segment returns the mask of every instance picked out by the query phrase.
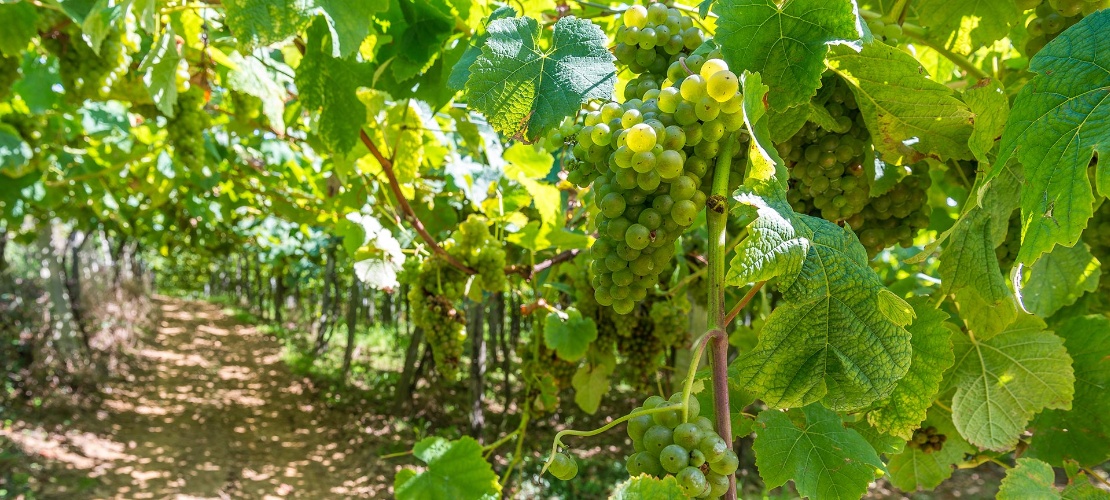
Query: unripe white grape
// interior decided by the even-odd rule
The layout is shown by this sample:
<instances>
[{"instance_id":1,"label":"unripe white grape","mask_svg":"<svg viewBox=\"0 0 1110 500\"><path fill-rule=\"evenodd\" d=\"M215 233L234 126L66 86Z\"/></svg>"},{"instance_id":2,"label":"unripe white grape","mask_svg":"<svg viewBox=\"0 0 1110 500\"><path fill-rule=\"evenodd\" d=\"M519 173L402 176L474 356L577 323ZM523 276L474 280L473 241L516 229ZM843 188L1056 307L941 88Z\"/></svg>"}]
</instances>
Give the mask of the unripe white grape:
<instances>
[{"instance_id":1,"label":"unripe white grape","mask_svg":"<svg viewBox=\"0 0 1110 500\"><path fill-rule=\"evenodd\" d=\"M727 63L720 59L710 59L705 62L700 70L700 75L707 80L719 71L726 71L729 69Z\"/></svg>"},{"instance_id":2,"label":"unripe white grape","mask_svg":"<svg viewBox=\"0 0 1110 500\"><path fill-rule=\"evenodd\" d=\"M706 94L706 82L700 75L693 75L684 79L681 85L680 90L682 96L686 101L695 102Z\"/></svg>"},{"instance_id":3,"label":"unripe white grape","mask_svg":"<svg viewBox=\"0 0 1110 500\"><path fill-rule=\"evenodd\" d=\"M717 101L722 103L727 101L739 91L739 82L735 74L727 70L723 70L715 73L707 79L707 91L708 95Z\"/></svg>"},{"instance_id":4,"label":"unripe white grape","mask_svg":"<svg viewBox=\"0 0 1110 500\"><path fill-rule=\"evenodd\" d=\"M642 28L646 25L647 19L647 9L641 5L633 5L624 12L623 19L625 26L628 27Z\"/></svg>"}]
</instances>

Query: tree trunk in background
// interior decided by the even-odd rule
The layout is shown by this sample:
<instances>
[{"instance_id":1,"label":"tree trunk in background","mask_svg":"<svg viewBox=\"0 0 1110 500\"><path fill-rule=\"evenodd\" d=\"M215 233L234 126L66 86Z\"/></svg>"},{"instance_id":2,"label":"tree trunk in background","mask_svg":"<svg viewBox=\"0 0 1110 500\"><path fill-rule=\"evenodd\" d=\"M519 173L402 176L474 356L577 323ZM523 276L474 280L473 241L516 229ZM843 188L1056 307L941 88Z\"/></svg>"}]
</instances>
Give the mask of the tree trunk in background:
<instances>
[{"instance_id":1,"label":"tree trunk in background","mask_svg":"<svg viewBox=\"0 0 1110 500\"><path fill-rule=\"evenodd\" d=\"M470 435L481 442L481 436L485 423L483 411L486 365L485 322L483 316L486 307L482 301L471 301L468 306L467 329L467 334L471 342L470 386L471 402L470 420L471 424Z\"/></svg>"},{"instance_id":2,"label":"tree trunk in background","mask_svg":"<svg viewBox=\"0 0 1110 500\"><path fill-rule=\"evenodd\" d=\"M326 336L334 319L332 314L334 309L333 302L332 291L335 287L336 275L335 267L336 253L336 245L333 244L328 247L326 256L327 260L325 272L325 281L323 287L319 322L316 334L316 339L314 349L314 355L318 356L323 353L327 346Z\"/></svg>"},{"instance_id":3,"label":"tree trunk in background","mask_svg":"<svg viewBox=\"0 0 1110 500\"><path fill-rule=\"evenodd\" d=\"M257 287L257 294L256 299L258 312L261 319L266 319L267 313L265 305L266 293L269 286L268 280L263 279L262 269L261 261L255 263L255 280Z\"/></svg>"},{"instance_id":4,"label":"tree trunk in background","mask_svg":"<svg viewBox=\"0 0 1110 500\"><path fill-rule=\"evenodd\" d=\"M342 380L346 382L352 360L356 334L356 328L359 316L360 292L360 282L355 276L349 289L348 296L346 320L347 332L347 341L344 354L342 369Z\"/></svg>"},{"instance_id":5,"label":"tree trunk in background","mask_svg":"<svg viewBox=\"0 0 1110 500\"><path fill-rule=\"evenodd\" d=\"M65 296L64 272L62 258L64 250L55 241L52 220L40 221L38 241L40 251L49 274L47 281L47 292L51 303L50 316L52 328L54 332L53 344L59 357L66 360L73 359L73 355L77 352L77 347L70 309Z\"/></svg>"},{"instance_id":6,"label":"tree trunk in background","mask_svg":"<svg viewBox=\"0 0 1110 500\"><path fill-rule=\"evenodd\" d=\"M394 397L394 413L404 409L407 402L411 400L411 394L415 379L416 371L416 365L424 335L423 329L417 327L411 337L411 341L406 351L404 366Z\"/></svg>"},{"instance_id":7,"label":"tree trunk in background","mask_svg":"<svg viewBox=\"0 0 1110 500\"><path fill-rule=\"evenodd\" d=\"M8 240L8 234L6 224L4 225L0 225L0 274L7 270L6 252L6 248Z\"/></svg>"},{"instance_id":8,"label":"tree trunk in background","mask_svg":"<svg viewBox=\"0 0 1110 500\"><path fill-rule=\"evenodd\" d=\"M124 264L123 262L125 246L126 246L127 242L126 236L120 235L118 243L114 250L112 252L112 283L114 288L118 290L121 284L122 272Z\"/></svg>"},{"instance_id":9,"label":"tree trunk in background","mask_svg":"<svg viewBox=\"0 0 1110 500\"><path fill-rule=\"evenodd\" d=\"M69 254L68 267L65 256L63 259L63 268L66 272L65 284L70 304L70 310L77 328L80 334L83 346L88 354L91 350L91 343L84 316L81 295L81 268L80 253L88 239L87 235L74 230L67 236L66 248Z\"/></svg>"},{"instance_id":10,"label":"tree trunk in background","mask_svg":"<svg viewBox=\"0 0 1110 500\"><path fill-rule=\"evenodd\" d=\"M393 312L393 293L386 293L383 298L382 311L382 324L395 325L395 319ZM404 293L406 286L402 284L400 293Z\"/></svg>"},{"instance_id":11,"label":"tree trunk in background","mask_svg":"<svg viewBox=\"0 0 1110 500\"><path fill-rule=\"evenodd\" d=\"M509 375L509 368L511 361L513 351L519 340L521 331L521 318L519 298L514 294L510 293L510 323L509 342L504 347L502 362L506 377L505 376L503 391L507 409L512 400L512 387Z\"/></svg>"},{"instance_id":12,"label":"tree trunk in background","mask_svg":"<svg viewBox=\"0 0 1110 500\"><path fill-rule=\"evenodd\" d=\"M373 325L380 322L377 316L377 290L370 288L367 293L367 297L362 301L365 306L364 310L366 312L365 317L368 325Z\"/></svg>"},{"instance_id":13,"label":"tree trunk in background","mask_svg":"<svg viewBox=\"0 0 1110 500\"><path fill-rule=\"evenodd\" d=\"M273 319L280 327L283 322L283 311L286 299L286 288L284 278L284 267L281 265L275 265L273 271L274 288L273 307Z\"/></svg>"},{"instance_id":14,"label":"tree trunk in background","mask_svg":"<svg viewBox=\"0 0 1110 500\"><path fill-rule=\"evenodd\" d=\"M255 287L252 281L252 263L250 258L243 254L242 259L244 263L244 273L243 273L245 297L246 300L245 305L246 310L249 311L253 310L254 304ZM242 302L239 303L242 307Z\"/></svg>"}]
</instances>

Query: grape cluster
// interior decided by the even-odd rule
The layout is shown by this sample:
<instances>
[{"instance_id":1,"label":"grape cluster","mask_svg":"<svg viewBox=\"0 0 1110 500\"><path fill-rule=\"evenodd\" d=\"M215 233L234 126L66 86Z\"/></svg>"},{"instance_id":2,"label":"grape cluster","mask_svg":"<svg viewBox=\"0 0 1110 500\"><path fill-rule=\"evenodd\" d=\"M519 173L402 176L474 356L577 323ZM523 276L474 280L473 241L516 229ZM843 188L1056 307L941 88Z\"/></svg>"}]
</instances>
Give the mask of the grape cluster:
<instances>
[{"instance_id":1,"label":"grape cluster","mask_svg":"<svg viewBox=\"0 0 1110 500\"><path fill-rule=\"evenodd\" d=\"M167 140L173 146L175 159L187 169L198 172L203 168L206 156L204 132L211 126L211 120L204 108L206 103L204 93L200 88L194 88L178 95L174 108L174 116L167 119Z\"/></svg>"},{"instance_id":2,"label":"grape cluster","mask_svg":"<svg viewBox=\"0 0 1110 500\"><path fill-rule=\"evenodd\" d=\"M920 428L914 431L911 439L907 442L907 446L911 448L915 448L926 454L930 454L941 450L947 438L945 434L939 434L935 427L930 426L926 428Z\"/></svg>"},{"instance_id":3,"label":"grape cluster","mask_svg":"<svg viewBox=\"0 0 1110 500\"><path fill-rule=\"evenodd\" d=\"M672 405L676 410L636 416L628 421L627 432L633 443L636 452L627 459L626 468L631 476L646 474L658 477L674 475L688 498L719 498L729 489L729 476L735 472L738 466L738 458L730 444L718 435L711 422L705 416L699 416L700 406L696 398L690 397L687 420L683 422L681 410L682 393L675 393L668 401L658 396L652 396L646 399L641 407L632 411L648 410Z\"/></svg>"},{"instance_id":4,"label":"grape cluster","mask_svg":"<svg viewBox=\"0 0 1110 500\"><path fill-rule=\"evenodd\" d=\"M775 146L790 169L790 187L787 198L796 211L802 213L816 213L828 220L843 220L862 211L869 199L869 188L863 165L870 148L870 136L853 95L847 85L838 78L833 77L825 80L825 85L832 88L824 107L835 120L841 132L827 130L813 122L808 122L790 139Z\"/></svg>"},{"instance_id":5,"label":"grape cluster","mask_svg":"<svg viewBox=\"0 0 1110 500\"><path fill-rule=\"evenodd\" d=\"M881 19L873 19L866 22L868 27L875 37L892 44L897 44L902 40L904 33L902 25L895 23L888 24Z\"/></svg>"},{"instance_id":6,"label":"grape cluster","mask_svg":"<svg viewBox=\"0 0 1110 500\"><path fill-rule=\"evenodd\" d=\"M743 124L738 80L722 60L712 59L691 70L696 72L672 86L650 91L643 96L648 100L632 99L622 104L606 103L599 110L588 112L574 148L574 156L580 161L581 178L594 182L594 201L600 212L594 220L599 237L591 250L595 272L593 282L597 302L627 315L656 283L674 255L674 242L693 222L706 202L711 176L707 175L726 141L733 140L737 143L727 145L733 152L733 168L742 168L745 134L739 133Z\"/></svg>"},{"instance_id":7,"label":"grape cluster","mask_svg":"<svg viewBox=\"0 0 1110 500\"><path fill-rule=\"evenodd\" d=\"M626 88L625 98L630 99L629 90L638 91L640 96L652 88L659 89L659 81L671 63L701 46L705 39L701 30L693 25L693 20L676 9L658 1L645 6L634 5L625 10L622 17L622 25L618 27L615 40L614 56L634 74L645 74L643 78L634 78Z\"/></svg>"},{"instance_id":8,"label":"grape cluster","mask_svg":"<svg viewBox=\"0 0 1110 500\"><path fill-rule=\"evenodd\" d=\"M795 211L821 217L831 221L847 221L871 256L895 243L909 246L917 232L929 224L926 192L931 183L926 162L903 167L907 175L883 195L872 198L864 166L865 162L871 161L871 138L853 95L845 82L834 76L824 80L826 101L823 106L836 122L836 130L829 130L813 122L807 122L791 139L775 145L790 170L790 189L786 196Z\"/></svg>"},{"instance_id":9,"label":"grape cluster","mask_svg":"<svg viewBox=\"0 0 1110 500\"><path fill-rule=\"evenodd\" d=\"M456 380L463 349L464 330L466 322L465 311L455 306L463 297L466 276L459 270L450 265L441 257L433 256L420 263L416 271L403 276L410 286L408 296L414 325L424 330L426 342L431 349L437 370L448 380ZM416 262L414 258L405 262Z\"/></svg>"},{"instance_id":10,"label":"grape cluster","mask_svg":"<svg viewBox=\"0 0 1110 500\"><path fill-rule=\"evenodd\" d=\"M114 84L126 75L132 61L129 51L134 52L138 50L140 41L138 35L131 33L123 33L117 29L109 32L102 42L98 53L85 42L77 25L72 25L65 29L42 35L42 45L47 51L56 56L59 62L59 73L68 98L75 102L106 97Z\"/></svg>"},{"instance_id":11,"label":"grape cluster","mask_svg":"<svg viewBox=\"0 0 1110 500\"><path fill-rule=\"evenodd\" d=\"M1015 0L1018 8L1022 10L1035 9L1035 16L1027 23L1026 28L1030 37L1025 45L1026 55L1032 57L1043 48L1046 44L1068 28L1076 23L1086 15L1110 6L1110 0Z\"/></svg>"},{"instance_id":12,"label":"grape cluster","mask_svg":"<svg viewBox=\"0 0 1110 500\"><path fill-rule=\"evenodd\" d=\"M926 205L928 188L932 182L928 174L928 163L921 162L908 167L911 172L884 194L871 199L861 212L848 218L847 222L857 234L861 243L868 251L869 255L874 255L883 249L896 244L906 247L912 246L914 236L922 229L929 225L929 218Z\"/></svg>"}]
</instances>

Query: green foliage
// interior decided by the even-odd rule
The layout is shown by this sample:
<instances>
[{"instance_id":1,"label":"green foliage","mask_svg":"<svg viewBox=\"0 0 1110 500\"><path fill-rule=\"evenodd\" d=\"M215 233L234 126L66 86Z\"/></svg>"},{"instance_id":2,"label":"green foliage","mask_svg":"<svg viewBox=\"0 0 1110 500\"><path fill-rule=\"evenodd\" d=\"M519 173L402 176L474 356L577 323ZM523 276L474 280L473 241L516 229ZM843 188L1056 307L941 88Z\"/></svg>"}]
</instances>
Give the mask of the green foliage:
<instances>
[{"instance_id":1,"label":"green foliage","mask_svg":"<svg viewBox=\"0 0 1110 500\"><path fill-rule=\"evenodd\" d=\"M1025 458L1019 460L1014 468L1009 470L1002 482L997 498L1001 500L1034 499L1059 499L1060 495L1054 484L1055 478L1051 466L1039 460Z\"/></svg>"},{"instance_id":2,"label":"green foliage","mask_svg":"<svg viewBox=\"0 0 1110 500\"><path fill-rule=\"evenodd\" d=\"M510 136L535 138L577 111L581 104L591 99L609 99L616 79L613 58L606 48L606 37L597 26L585 20L564 17L554 25L549 48L545 50L539 44L540 28L536 20L526 17L493 20L487 26L488 37L480 55L469 68L470 74L466 84L468 104L485 115L496 130Z\"/></svg>"},{"instance_id":3,"label":"green foliage","mask_svg":"<svg viewBox=\"0 0 1110 500\"><path fill-rule=\"evenodd\" d=\"M1099 288L1100 262L1094 258L1085 244L1080 242L1071 247L1057 246L1031 266L1028 278L1022 288L1022 302L1028 311L1041 317L1048 318L1064 307L1071 305L1086 292L1093 292Z\"/></svg>"},{"instance_id":4,"label":"green foliage","mask_svg":"<svg viewBox=\"0 0 1110 500\"><path fill-rule=\"evenodd\" d=\"M366 108L357 96L356 91L370 75L365 66L351 58L333 58L333 41L328 25L322 18L318 18L308 29L305 56L296 75L296 83L306 107L313 110L320 110L319 131L325 144L336 153L345 153L354 149L359 139L359 133L366 118Z\"/></svg>"},{"instance_id":5,"label":"green foliage","mask_svg":"<svg viewBox=\"0 0 1110 500\"><path fill-rule=\"evenodd\" d=\"M1095 199L1087 169L1096 150L1104 153L1110 142L1110 130L1104 121L1093 118L1107 113L1105 89L1110 83L1110 58L1101 42L1101 34L1110 29L1110 11L1103 10L1085 18L1048 45L1031 61L1029 70L1038 74L1018 94L1001 140L999 159L991 173L996 176L1012 156L1021 162L1027 182L1022 184L1021 203L1023 224L1022 245L1017 261L1029 265L1056 245L1073 246L1091 217ZM1110 172L1105 164L1096 168L1095 182L1099 195L1110 195Z\"/></svg>"},{"instance_id":6,"label":"green foliage","mask_svg":"<svg viewBox=\"0 0 1110 500\"><path fill-rule=\"evenodd\" d=\"M736 201L758 209L758 218L749 228L751 236L738 246L727 279L734 286L776 278L786 302L770 315L755 349L740 356L731 369L741 385L749 387L773 407L801 407L820 400L828 407L840 410L860 409L889 395L911 366L910 334L902 327L909 322L903 314L911 309L906 303L885 289L867 263L866 254L851 231L818 218L795 214L777 190L762 185L761 191L738 190ZM884 314L893 309L902 314Z\"/></svg>"},{"instance_id":7,"label":"green foliage","mask_svg":"<svg viewBox=\"0 0 1110 500\"><path fill-rule=\"evenodd\" d=\"M490 465L482 456L482 449L478 442L468 436L455 441L450 441L437 437L431 437L420 441L413 447L413 455L426 464L426 469L414 475L410 472L400 473L395 481L395 495L400 500L433 500L447 498L494 499L500 497L501 488Z\"/></svg>"},{"instance_id":8,"label":"green foliage","mask_svg":"<svg viewBox=\"0 0 1110 500\"><path fill-rule=\"evenodd\" d=\"M641 475L631 478L617 486L609 499L614 500L648 500L668 498L678 498L684 494L676 479L672 476L667 476L663 478L658 478L646 475Z\"/></svg>"},{"instance_id":9,"label":"green foliage","mask_svg":"<svg viewBox=\"0 0 1110 500\"><path fill-rule=\"evenodd\" d=\"M583 318L581 313L577 309L571 308L561 313L550 313L545 320L544 337L545 345L550 349L555 350L560 358L569 361L577 361L585 355L590 345L597 337L597 330L593 320L589 318Z\"/></svg>"},{"instance_id":10,"label":"green foliage","mask_svg":"<svg viewBox=\"0 0 1110 500\"><path fill-rule=\"evenodd\" d=\"M974 453L976 449L964 440L953 425L951 417L946 411L934 406L929 411L929 417L920 425L935 428L937 433L946 437L939 451L927 451L920 447L907 445L901 452L889 455L888 467L892 484L903 491L912 492L921 489L930 490L935 488L952 475L956 465L963 462L966 454Z\"/></svg>"},{"instance_id":11,"label":"green foliage","mask_svg":"<svg viewBox=\"0 0 1110 500\"><path fill-rule=\"evenodd\" d=\"M1044 323L1035 317L1023 315L997 335L984 339L958 334L954 339L955 365L946 379L949 386L956 389L952 401L953 420L960 433L971 443L983 448L1002 451L1013 447L1034 415L1044 409L1070 409L1075 378L1070 359L1061 339L1052 332L1044 330Z\"/></svg>"},{"instance_id":12,"label":"green foliage","mask_svg":"<svg viewBox=\"0 0 1110 500\"><path fill-rule=\"evenodd\" d=\"M852 499L861 498L873 480L884 473L885 466L871 446L859 433L843 426L840 418L837 414L818 405L811 405L785 412L766 410L761 412L755 424L757 436L753 447L756 454L756 462L767 487L772 488L784 485L788 481L793 480L800 495L807 498Z\"/></svg>"},{"instance_id":13,"label":"green foliage","mask_svg":"<svg viewBox=\"0 0 1110 500\"><path fill-rule=\"evenodd\" d=\"M713 9L720 17L717 39L727 60L734 66L763 74L770 91L768 101L773 109L780 111L801 104L810 98L819 86L829 43L853 41L860 37L855 3L842 0L789 0L780 6L771 0L747 0L735 2L720 2Z\"/></svg>"}]
</instances>

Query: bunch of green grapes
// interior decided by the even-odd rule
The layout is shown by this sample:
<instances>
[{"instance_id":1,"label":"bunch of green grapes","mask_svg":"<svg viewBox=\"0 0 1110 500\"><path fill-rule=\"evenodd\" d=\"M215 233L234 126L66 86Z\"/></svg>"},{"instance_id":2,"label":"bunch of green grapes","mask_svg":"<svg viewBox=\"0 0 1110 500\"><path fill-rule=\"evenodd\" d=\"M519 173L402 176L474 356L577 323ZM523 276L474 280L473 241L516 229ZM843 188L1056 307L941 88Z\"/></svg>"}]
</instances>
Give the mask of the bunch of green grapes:
<instances>
[{"instance_id":1,"label":"bunch of green grapes","mask_svg":"<svg viewBox=\"0 0 1110 500\"><path fill-rule=\"evenodd\" d=\"M689 316L691 305L684 294L674 298L658 300L651 304L649 315L653 326L653 334L664 348L681 346L688 340Z\"/></svg>"},{"instance_id":2,"label":"bunch of green grapes","mask_svg":"<svg viewBox=\"0 0 1110 500\"><path fill-rule=\"evenodd\" d=\"M20 68L20 57L9 57L0 52L0 99L6 99L14 83L21 77Z\"/></svg>"},{"instance_id":3,"label":"bunch of green grapes","mask_svg":"<svg viewBox=\"0 0 1110 500\"><path fill-rule=\"evenodd\" d=\"M1021 232L1022 234L1020 211L1015 211L1011 216L1009 220L1005 238L995 249L997 259L1000 267L1004 272L1012 267L1018 255L1021 244Z\"/></svg>"},{"instance_id":4,"label":"bunch of green grapes","mask_svg":"<svg viewBox=\"0 0 1110 500\"><path fill-rule=\"evenodd\" d=\"M904 33L902 25L898 23L892 23L888 24L879 18L867 21L868 26L874 37L892 44L897 44L904 38Z\"/></svg>"},{"instance_id":5,"label":"bunch of green grapes","mask_svg":"<svg viewBox=\"0 0 1110 500\"><path fill-rule=\"evenodd\" d=\"M658 282L674 255L674 242L694 221L707 200L706 179L727 139L737 142L728 146L741 161L746 150L738 80L722 60L714 59L701 64L699 71L668 87L650 91L642 99L631 99L622 104L606 103L598 110L587 113L582 130L578 134L573 155L582 162L583 178L592 179L595 203L600 212L593 221L599 238L591 249L594 270L593 283L596 301L622 314L628 314Z\"/></svg>"},{"instance_id":6,"label":"bunch of green grapes","mask_svg":"<svg viewBox=\"0 0 1110 500\"><path fill-rule=\"evenodd\" d=\"M627 432L633 443L636 452L627 459L626 468L631 476L643 474L659 477L674 475L688 498L719 498L729 489L729 477L738 467L738 458L730 444L718 435L711 422L705 416L699 416L700 406L696 398L690 397L686 422L682 417L681 406L682 392L671 395L669 401L657 396L648 397L641 407L632 411L655 409L666 405L673 406L675 410L633 417L627 424Z\"/></svg>"},{"instance_id":7,"label":"bunch of green grapes","mask_svg":"<svg viewBox=\"0 0 1110 500\"><path fill-rule=\"evenodd\" d=\"M863 166L870 151L870 136L853 95L846 83L835 77L825 79L825 85L831 88L824 106L843 132L830 131L810 121L790 139L776 146L790 170L790 187L788 199L796 212L818 214L825 219L835 221L846 219L862 211L869 201L869 188Z\"/></svg>"},{"instance_id":8,"label":"bunch of green grapes","mask_svg":"<svg viewBox=\"0 0 1110 500\"><path fill-rule=\"evenodd\" d=\"M167 140L173 146L175 159L188 169L199 172L204 165L206 156L204 132L211 126L211 118L205 110L205 99L204 92L199 88L193 88L185 92L180 93L174 106L174 116L167 119Z\"/></svg>"},{"instance_id":9,"label":"bunch of green grapes","mask_svg":"<svg viewBox=\"0 0 1110 500\"><path fill-rule=\"evenodd\" d=\"M1076 23L1085 16L1110 6L1110 0L1044 0L1039 2L1032 0L1016 0L1018 7L1022 10L1035 9L1035 16L1027 23L1026 28L1030 37L1025 46L1027 56L1032 57L1048 43L1062 32Z\"/></svg>"},{"instance_id":10,"label":"bunch of green grapes","mask_svg":"<svg viewBox=\"0 0 1110 500\"><path fill-rule=\"evenodd\" d=\"M622 17L622 25L618 27L615 39L616 43L614 54L618 62L628 67L631 72L638 74L643 73L663 75L674 60L700 47L706 38L701 30L693 25L693 20L677 9L660 2L654 2L646 7L642 5L634 5L625 10ZM638 81L629 88L643 87ZM631 97L626 93L626 99Z\"/></svg>"},{"instance_id":11,"label":"bunch of green grapes","mask_svg":"<svg viewBox=\"0 0 1110 500\"><path fill-rule=\"evenodd\" d=\"M921 162L908 167L909 174L883 195L872 198L862 211L848 218L847 222L856 233L861 243L867 250L872 257L883 249L896 244L906 247L912 246L914 236L930 223L927 202L927 191L931 183L927 163Z\"/></svg>"},{"instance_id":12,"label":"bunch of green grapes","mask_svg":"<svg viewBox=\"0 0 1110 500\"><path fill-rule=\"evenodd\" d=\"M77 102L92 98L96 99L108 96L112 86L126 75L132 61L130 53L139 50L137 35L123 33L117 29L113 30L103 39L98 53L85 42L77 25L72 25L64 30L42 37L42 46L58 58L60 76L68 98Z\"/></svg>"},{"instance_id":13,"label":"bunch of green grapes","mask_svg":"<svg viewBox=\"0 0 1110 500\"><path fill-rule=\"evenodd\" d=\"M431 347L437 371L448 380L456 380L462 354L466 319L464 310L456 307L463 296L466 279L465 275L438 256L432 256L421 263L417 272L412 275L408 273L402 277L410 279L408 297L410 304L413 324L424 330L426 342Z\"/></svg>"},{"instance_id":14,"label":"bunch of green grapes","mask_svg":"<svg viewBox=\"0 0 1110 500\"><path fill-rule=\"evenodd\" d=\"M911 439L907 442L906 446L910 448L921 450L924 454L931 454L941 450L947 439L946 435L938 433L937 429L932 426L925 428L920 428L914 431Z\"/></svg>"},{"instance_id":15,"label":"bunch of green grapes","mask_svg":"<svg viewBox=\"0 0 1110 500\"><path fill-rule=\"evenodd\" d=\"M626 332L618 330L616 339L618 350L624 359L622 366L625 371L625 378L637 390L646 391L654 386L656 373L665 360L666 347L655 334L652 323L641 318L630 316L615 318L614 324L622 326L626 324L632 325Z\"/></svg>"},{"instance_id":16,"label":"bunch of green grapes","mask_svg":"<svg viewBox=\"0 0 1110 500\"><path fill-rule=\"evenodd\" d=\"M1100 207L1096 210L1082 236L1084 241L1090 248L1091 253L1100 261L1102 272L1100 283L1100 291L1105 297L1110 290L1110 201L1103 200Z\"/></svg>"},{"instance_id":17,"label":"bunch of green grapes","mask_svg":"<svg viewBox=\"0 0 1110 500\"><path fill-rule=\"evenodd\" d=\"M453 244L448 246L448 252L476 271L476 282L479 287L472 290L475 299L480 298L481 291L496 292L502 291L507 287L508 283L504 270L506 263L506 254L500 242L493 238L489 232L488 221L483 217L472 214L467 220L460 224L458 229L452 234Z\"/></svg>"}]
</instances>

